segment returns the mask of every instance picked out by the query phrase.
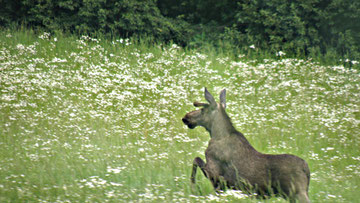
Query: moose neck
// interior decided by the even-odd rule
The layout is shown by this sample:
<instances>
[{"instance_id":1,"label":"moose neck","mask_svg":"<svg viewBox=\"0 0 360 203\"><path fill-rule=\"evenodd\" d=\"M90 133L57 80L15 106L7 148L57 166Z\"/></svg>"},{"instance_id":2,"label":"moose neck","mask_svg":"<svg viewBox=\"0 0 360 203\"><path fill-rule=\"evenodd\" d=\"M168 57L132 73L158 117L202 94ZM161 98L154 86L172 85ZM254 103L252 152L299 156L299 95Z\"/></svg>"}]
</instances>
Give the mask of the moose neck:
<instances>
[{"instance_id":1,"label":"moose neck","mask_svg":"<svg viewBox=\"0 0 360 203\"><path fill-rule=\"evenodd\" d=\"M230 119L226 113L224 108L220 107L220 108L215 117L212 119L211 124L208 128L206 128L209 133L211 138L217 138L229 136L233 135L235 132L239 133L233 126Z\"/></svg>"},{"instance_id":2,"label":"moose neck","mask_svg":"<svg viewBox=\"0 0 360 203\"><path fill-rule=\"evenodd\" d=\"M236 130L233 126L231 122L231 120L226 113L224 108L220 107L220 110L215 117L211 120L211 125L206 128L207 130L210 134L211 139L216 139L233 136L237 136L241 141L243 147L254 152L255 153L259 153L256 149L252 147L252 146L242 133Z\"/></svg>"}]
</instances>

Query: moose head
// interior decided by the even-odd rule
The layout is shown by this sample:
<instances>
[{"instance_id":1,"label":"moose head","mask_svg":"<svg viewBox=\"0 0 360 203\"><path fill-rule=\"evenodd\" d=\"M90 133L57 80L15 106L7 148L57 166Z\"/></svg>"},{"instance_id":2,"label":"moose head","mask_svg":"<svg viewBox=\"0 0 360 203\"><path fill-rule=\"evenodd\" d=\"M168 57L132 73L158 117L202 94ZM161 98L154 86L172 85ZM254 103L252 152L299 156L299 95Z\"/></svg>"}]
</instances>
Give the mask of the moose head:
<instances>
[{"instance_id":1,"label":"moose head","mask_svg":"<svg viewBox=\"0 0 360 203\"><path fill-rule=\"evenodd\" d=\"M191 130L197 126L201 126L205 128L209 131L210 131L214 123L215 122L216 122L215 118L219 118L218 114L219 115L223 113L226 107L226 90L224 89L221 91L220 96L220 103L217 103L214 98L209 92L205 87L205 99L206 99L208 103L194 102L194 106L197 107L201 107L203 108L187 113L185 116L182 120L184 124L188 126Z\"/></svg>"}]
</instances>

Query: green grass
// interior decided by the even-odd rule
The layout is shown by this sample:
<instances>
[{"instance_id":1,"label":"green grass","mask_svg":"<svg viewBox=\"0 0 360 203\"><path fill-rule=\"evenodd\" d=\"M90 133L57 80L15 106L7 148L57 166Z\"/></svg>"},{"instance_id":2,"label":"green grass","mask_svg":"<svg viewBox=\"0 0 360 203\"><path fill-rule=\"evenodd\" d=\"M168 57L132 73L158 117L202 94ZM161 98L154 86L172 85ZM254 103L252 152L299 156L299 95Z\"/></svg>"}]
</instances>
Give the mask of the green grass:
<instances>
[{"instance_id":1,"label":"green grass","mask_svg":"<svg viewBox=\"0 0 360 203\"><path fill-rule=\"evenodd\" d=\"M309 163L312 174L309 195L312 202L355 202L359 199L360 171L360 80L359 71L338 66L323 66L310 60L292 59L266 60L260 59L256 60L185 50L175 45L149 45L145 42L139 43L123 40L108 41L85 37L37 35L30 31L17 32L1 31L0 40L0 202L57 202L89 202L124 201L169 202L230 201L258 202L259 200L231 191L216 196L209 181L198 172L196 189L191 189L190 176L192 161L197 156L203 157L210 135L203 129L188 130L180 120L188 112L195 109L192 105L193 100L204 101L202 88L207 87L215 96L223 87L227 89L228 113L237 129L243 133L256 149L264 153L290 153L300 156ZM272 198L266 202L286 202L280 198Z\"/></svg>"}]
</instances>

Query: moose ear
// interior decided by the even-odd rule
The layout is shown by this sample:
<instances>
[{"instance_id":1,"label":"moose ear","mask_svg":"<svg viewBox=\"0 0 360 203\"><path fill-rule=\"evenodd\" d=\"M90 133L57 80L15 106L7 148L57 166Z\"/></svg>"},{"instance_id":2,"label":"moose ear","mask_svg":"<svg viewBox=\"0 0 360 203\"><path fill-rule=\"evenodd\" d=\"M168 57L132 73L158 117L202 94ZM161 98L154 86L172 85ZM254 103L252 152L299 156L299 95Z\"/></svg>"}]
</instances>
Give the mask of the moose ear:
<instances>
[{"instance_id":1,"label":"moose ear","mask_svg":"<svg viewBox=\"0 0 360 203\"><path fill-rule=\"evenodd\" d=\"M205 98L209 103L211 106L216 106L216 102L213 96L208 92L207 88L205 88Z\"/></svg>"},{"instance_id":2,"label":"moose ear","mask_svg":"<svg viewBox=\"0 0 360 203\"><path fill-rule=\"evenodd\" d=\"M210 105L206 103L201 103L196 101L196 103L195 101L193 105L196 107L206 107Z\"/></svg>"},{"instance_id":3,"label":"moose ear","mask_svg":"<svg viewBox=\"0 0 360 203\"><path fill-rule=\"evenodd\" d=\"M226 106L226 89L223 89L220 94L220 103L223 107L225 110Z\"/></svg>"}]
</instances>

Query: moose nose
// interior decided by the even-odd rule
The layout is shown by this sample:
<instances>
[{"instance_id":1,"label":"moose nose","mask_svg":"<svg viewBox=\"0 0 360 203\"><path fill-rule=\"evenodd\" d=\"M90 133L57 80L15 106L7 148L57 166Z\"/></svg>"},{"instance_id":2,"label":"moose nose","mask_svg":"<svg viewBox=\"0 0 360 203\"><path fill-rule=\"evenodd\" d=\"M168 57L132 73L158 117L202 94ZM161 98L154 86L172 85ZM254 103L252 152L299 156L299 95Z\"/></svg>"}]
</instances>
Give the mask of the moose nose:
<instances>
[{"instance_id":1,"label":"moose nose","mask_svg":"<svg viewBox=\"0 0 360 203\"><path fill-rule=\"evenodd\" d=\"M189 125L189 122L186 118L185 116L183 119L182 117L182 122L187 125L188 123Z\"/></svg>"}]
</instances>

